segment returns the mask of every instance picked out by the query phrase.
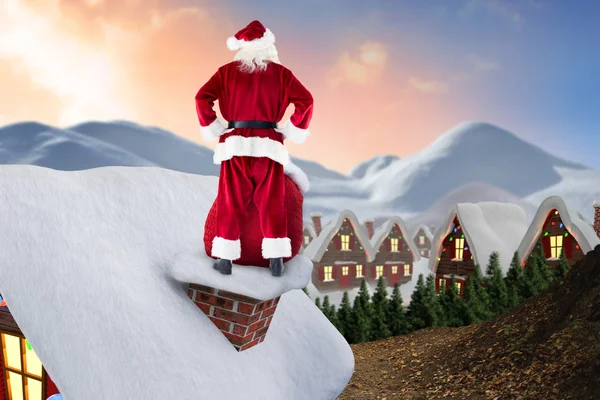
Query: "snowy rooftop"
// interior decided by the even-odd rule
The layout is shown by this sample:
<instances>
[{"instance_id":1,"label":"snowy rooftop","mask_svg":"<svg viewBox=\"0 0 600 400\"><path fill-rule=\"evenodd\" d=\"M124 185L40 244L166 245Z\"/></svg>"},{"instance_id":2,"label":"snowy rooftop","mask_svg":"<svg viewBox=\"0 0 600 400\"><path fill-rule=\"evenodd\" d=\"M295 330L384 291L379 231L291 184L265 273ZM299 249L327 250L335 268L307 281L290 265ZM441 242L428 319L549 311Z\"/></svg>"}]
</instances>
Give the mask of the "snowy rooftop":
<instances>
[{"instance_id":1,"label":"snowy rooftop","mask_svg":"<svg viewBox=\"0 0 600 400\"><path fill-rule=\"evenodd\" d=\"M430 229L427 225L423 224L420 224L415 230L413 236L413 240L417 235L421 230L422 230L426 237L431 241L432 241L434 236Z\"/></svg>"},{"instance_id":2,"label":"snowy rooftop","mask_svg":"<svg viewBox=\"0 0 600 400\"><path fill-rule=\"evenodd\" d=\"M442 250L443 241L450 232L453 226L454 217L457 216L469 247L475 263L480 265L482 273L484 273L491 253L495 251L499 253L501 269L506 273L510 265L511 260L521 241L528 227L526 212L521 208L514 204L495 202L482 202L480 203L458 203L452 207L433 240L432 245L432 252L429 262L429 267L434 273L437 268L437 260Z\"/></svg>"},{"instance_id":3,"label":"snowy rooftop","mask_svg":"<svg viewBox=\"0 0 600 400\"><path fill-rule=\"evenodd\" d=\"M408 230L402 218L398 217L392 217L382 224L374 233L372 238L370 242L375 254L379 248L391 231L394 225L398 226L401 232L402 237L408 245L414 257L414 261L419 261L421 257L419 251L410 235L408 234Z\"/></svg>"},{"instance_id":4,"label":"snowy rooftop","mask_svg":"<svg viewBox=\"0 0 600 400\"><path fill-rule=\"evenodd\" d=\"M525 235L518 249L520 258L522 263L528 258L536 243L544 227L544 223L552 210L557 210L562 221L565 227L573 236L579 245L584 254L592 250L600 244L600 240L593 228L583 217L580 213L568 205L560 197L552 196L544 200L539 207L530 226Z\"/></svg>"},{"instance_id":5,"label":"snowy rooftop","mask_svg":"<svg viewBox=\"0 0 600 400\"><path fill-rule=\"evenodd\" d=\"M304 223L303 226L303 231L306 230L308 230L310 234L311 234L313 239L317 237L317 236L316 232L312 223Z\"/></svg>"},{"instance_id":6,"label":"snowy rooftop","mask_svg":"<svg viewBox=\"0 0 600 400\"><path fill-rule=\"evenodd\" d=\"M187 253L192 261L176 272L199 276L202 269L212 274L212 259L202 254L204 222L217 191L217 179L154 168L111 167L71 172L65 172L29 166L0 166L0 248L0 289L15 319L65 398L93 400L236 399L334 399L342 392L353 373L354 361L350 346L301 290L293 290L282 295L265 342L248 350L238 353L221 332L187 297L187 284L172 278L174 261ZM310 267L309 259L299 256L288 264L287 288L302 286L295 273ZM236 275L254 279L251 272L234 265L234 275L221 277L223 286L232 283ZM261 280L256 278L257 290L261 289ZM248 281L244 290L254 290Z\"/></svg>"},{"instance_id":7,"label":"snowy rooftop","mask_svg":"<svg viewBox=\"0 0 600 400\"><path fill-rule=\"evenodd\" d=\"M349 210L343 210L339 215L337 219L322 227L322 230L318 237L311 242L305 249L303 253L304 256L315 262L319 262L327 249L331 241L340 229L345 219L348 219L352 225L359 241L367 254L367 261L369 262L373 261L376 252L372 248L370 242L366 233L353 212Z\"/></svg>"}]
</instances>

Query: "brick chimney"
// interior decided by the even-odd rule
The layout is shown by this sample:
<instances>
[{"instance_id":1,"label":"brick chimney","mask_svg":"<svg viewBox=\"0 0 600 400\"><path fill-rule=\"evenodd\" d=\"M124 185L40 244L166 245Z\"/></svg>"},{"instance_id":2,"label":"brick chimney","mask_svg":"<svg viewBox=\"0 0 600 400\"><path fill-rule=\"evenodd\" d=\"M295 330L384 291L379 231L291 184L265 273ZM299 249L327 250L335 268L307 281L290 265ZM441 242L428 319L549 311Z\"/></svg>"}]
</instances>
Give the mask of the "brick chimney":
<instances>
[{"instance_id":1,"label":"brick chimney","mask_svg":"<svg viewBox=\"0 0 600 400\"><path fill-rule=\"evenodd\" d=\"M238 351L244 351L264 341L278 304L280 296L270 300L259 300L246 296L197 284L189 284L188 296L208 317Z\"/></svg>"},{"instance_id":2,"label":"brick chimney","mask_svg":"<svg viewBox=\"0 0 600 400\"><path fill-rule=\"evenodd\" d=\"M369 219L364 221L364 225L369 239L373 239L372 238L374 234L374 221L371 219Z\"/></svg>"},{"instance_id":3,"label":"brick chimney","mask_svg":"<svg viewBox=\"0 0 600 400\"><path fill-rule=\"evenodd\" d=\"M322 228L321 219L323 214L316 212L311 214L311 217L316 235L319 236L321 232Z\"/></svg>"},{"instance_id":4,"label":"brick chimney","mask_svg":"<svg viewBox=\"0 0 600 400\"><path fill-rule=\"evenodd\" d=\"M594 229L599 238L600 238L600 201L596 200L593 204L594 210Z\"/></svg>"}]
</instances>

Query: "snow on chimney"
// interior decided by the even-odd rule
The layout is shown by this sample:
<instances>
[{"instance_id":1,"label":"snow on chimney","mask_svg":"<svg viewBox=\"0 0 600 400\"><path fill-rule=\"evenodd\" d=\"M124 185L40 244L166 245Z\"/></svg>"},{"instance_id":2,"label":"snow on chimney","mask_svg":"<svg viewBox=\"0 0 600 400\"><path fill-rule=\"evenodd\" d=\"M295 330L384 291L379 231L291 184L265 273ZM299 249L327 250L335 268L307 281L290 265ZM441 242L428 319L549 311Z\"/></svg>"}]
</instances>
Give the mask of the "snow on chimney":
<instances>
[{"instance_id":1,"label":"snow on chimney","mask_svg":"<svg viewBox=\"0 0 600 400\"><path fill-rule=\"evenodd\" d=\"M278 304L280 296L270 300L259 300L242 295L197 284L189 284L188 295L198 308L202 310L215 325L227 338L239 352L246 350L264 341L269 327Z\"/></svg>"},{"instance_id":2,"label":"snow on chimney","mask_svg":"<svg viewBox=\"0 0 600 400\"><path fill-rule=\"evenodd\" d=\"M596 200L593 204L594 210L594 229L599 238L600 238L600 201Z\"/></svg>"},{"instance_id":3,"label":"snow on chimney","mask_svg":"<svg viewBox=\"0 0 600 400\"><path fill-rule=\"evenodd\" d=\"M322 214L317 212L311 214L311 217L316 235L319 236L321 232L322 228L321 221Z\"/></svg>"},{"instance_id":4,"label":"snow on chimney","mask_svg":"<svg viewBox=\"0 0 600 400\"><path fill-rule=\"evenodd\" d=\"M371 219L369 219L364 221L364 225L369 239L373 239L372 238L374 234L374 221Z\"/></svg>"}]
</instances>

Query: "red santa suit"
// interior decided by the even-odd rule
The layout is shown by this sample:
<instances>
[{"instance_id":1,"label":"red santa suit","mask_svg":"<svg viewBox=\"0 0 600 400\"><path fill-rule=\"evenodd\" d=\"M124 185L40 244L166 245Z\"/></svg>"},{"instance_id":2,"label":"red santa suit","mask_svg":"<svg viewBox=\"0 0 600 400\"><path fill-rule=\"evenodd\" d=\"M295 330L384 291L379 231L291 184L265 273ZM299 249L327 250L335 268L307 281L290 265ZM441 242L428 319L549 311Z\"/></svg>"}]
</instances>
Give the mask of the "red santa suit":
<instances>
[{"instance_id":1,"label":"red santa suit","mask_svg":"<svg viewBox=\"0 0 600 400\"><path fill-rule=\"evenodd\" d=\"M284 167L290 163L290 157L284 145L284 138L302 144L309 134L308 128L312 117L313 105L312 95L288 69L276 62L268 62L265 69L252 72L242 72L240 60L223 65L200 89L195 98L197 112L202 132L206 140L220 139L214 151L214 162L221 165L219 184L216 205L218 226L212 249L213 257L234 261L241 257L240 227L245 221L246 210L250 201L254 202L259 211L261 228L263 233L262 254L264 258L282 258L291 256L291 245L287 234L285 200L285 182ZM274 45L275 37L256 20L227 40L229 50L239 50L242 56L251 58L253 54L277 54ZM295 105L295 112L281 128L243 128L227 129L226 123L218 118L213 108L218 99L220 113L228 121L251 121L280 122L290 104Z\"/></svg>"}]
</instances>

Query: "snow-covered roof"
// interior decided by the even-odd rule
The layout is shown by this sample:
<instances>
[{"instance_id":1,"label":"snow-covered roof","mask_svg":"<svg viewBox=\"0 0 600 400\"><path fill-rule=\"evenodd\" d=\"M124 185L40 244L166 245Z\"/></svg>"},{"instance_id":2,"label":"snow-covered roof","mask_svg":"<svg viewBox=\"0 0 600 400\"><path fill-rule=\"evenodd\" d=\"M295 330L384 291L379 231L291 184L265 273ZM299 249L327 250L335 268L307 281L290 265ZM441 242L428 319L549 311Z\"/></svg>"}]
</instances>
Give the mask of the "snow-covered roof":
<instances>
[{"instance_id":1,"label":"snow-covered roof","mask_svg":"<svg viewBox=\"0 0 600 400\"><path fill-rule=\"evenodd\" d=\"M304 193L308 192L310 188L310 183L307 174L299 167L291 162L284 166L284 170L285 174L289 176L296 184L301 192Z\"/></svg>"},{"instance_id":2,"label":"snow-covered roof","mask_svg":"<svg viewBox=\"0 0 600 400\"><path fill-rule=\"evenodd\" d=\"M475 264L479 264L483 274L493 251L499 252L501 268L506 274L513 256L527 229L527 215L522 208L514 204L495 202L481 202L479 203L459 203L454 205L441 225L432 242L432 253L429 260L429 267L432 272L436 272L438 262L442 249L443 242L452 229L455 216L457 216L474 260Z\"/></svg>"},{"instance_id":3,"label":"snow-covered roof","mask_svg":"<svg viewBox=\"0 0 600 400\"><path fill-rule=\"evenodd\" d=\"M421 230L422 230L426 237L431 241L432 241L434 236L433 234L427 225L423 224L420 224L416 229L412 237L413 237L413 240Z\"/></svg>"},{"instance_id":4,"label":"snow-covered roof","mask_svg":"<svg viewBox=\"0 0 600 400\"><path fill-rule=\"evenodd\" d=\"M600 200L595 200L593 204L593 207L596 208L600 208Z\"/></svg>"},{"instance_id":5,"label":"snow-covered roof","mask_svg":"<svg viewBox=\"0 0 600 400\"><path fill-rule=\"evenodd\" d=\"M593 228L578 212L564 202L563 199L557 196L550 196L541 203L518 249L520 258L522 263L527 259L534 247L544 227L544 223L552 210L557 210L564 226L576 240L584 254L593 249L600 244L600 240Z\"/></svg>"},{"instance_id":6,"label":"snow-covered roof","mask_svg":"<svg viewBox=\"0 0 600 400\"><path fill-rule=\"evenodd\" d=\"M375 231L371 240L371 245L372 249L376 252L391 231L394 225L398 226L401 232L402 237L405 241L409 247L413 255L415 261L419 261L421 257L419 250L415 244L414 241L408 233L408 230L402 218L396 216L389 219L385 222Z\"/></svg>"},{"instance_id":7,"label":"snow-covered roof","mask_svg":"<svg viewBox=\"0 0 600 400\"><path fill-rule=\"evenodd\" d=\"M264 342L246 351L237 352L226 337L188 297L186 284L173 279L173 267L181 255L201 254L186 267L222 280L224 286L232 283L254 267L234 266L233 276L217 276L212 269L213 259L203 254L203 225L217 192L218 179L157 168L113 167L68 172L21 165L2 165L0 169L0 249L0 289L15 320L65 399L106 400L220 399L333 399L339 396L352 376L354 365L352 350L339 332L301 290L292 290L282 295ZM297 267L312 269L312 262L298 255L286 265L288 274L271 280L292 278Z\"/></svg>"},{"instance_id":8,"label":"snow-covered roof","mask_svg":"<svg viewBox=\"0 0 600 400\"><path fill-rule=\"evenodd\" d=\"M305 230L309 230L308 231L314 240L317 236L316 232L312 223L304 223L303 226L303 233Z\"/></svg>"},{"instance_id":9,"label":"snow-covered roof","mask_svg":"<svg viewBox=\"0 0 600 400\"><path fill-rule=\"evenodd\" d=\"M319 262L327 249L331 241L340 229L346 217L349 220L353 227L358 239L362 246L367 256L367 262L373 261L376 252L372 249L370 242L366 233L356 216L351 210L343 210L339 215L337 220L329 222L327 225L323 226L321 232L317 238L312 240L310 244L305 249L303 253L304 256L315 262Z\"/></svg>"}]
</instances>

